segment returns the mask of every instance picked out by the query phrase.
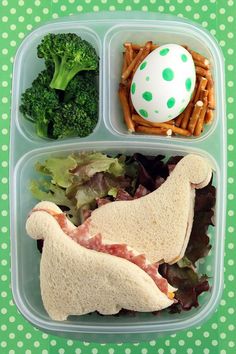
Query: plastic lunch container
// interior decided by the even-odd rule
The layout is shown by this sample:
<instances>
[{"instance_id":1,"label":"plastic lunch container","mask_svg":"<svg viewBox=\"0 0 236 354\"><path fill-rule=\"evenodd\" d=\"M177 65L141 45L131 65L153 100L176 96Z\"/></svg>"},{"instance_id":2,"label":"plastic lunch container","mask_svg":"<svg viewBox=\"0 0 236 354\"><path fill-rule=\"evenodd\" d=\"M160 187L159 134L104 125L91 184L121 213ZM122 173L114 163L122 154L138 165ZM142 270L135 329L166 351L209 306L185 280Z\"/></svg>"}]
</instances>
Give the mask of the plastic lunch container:
<instances>
[{"instance_id":1,"label":"plastic lunch container","mask_svg":"<svg viewBox=\"0 0 236 354\"><path fill-rule=\"evenodd\" d=\"M212 314L219 302L223 287L223 268L224 248L226 179L225 104L224 73L223 57L218 45L212 36L200 27L188 21L170 16L148 13L108 13L90 14L67 18L47 24L35 30L24 40L17 53L14 66L12 97L11 142L11 238L12 272L12 289L15 302L24 317L37 327L53 334L90 341L136 341L147 340L166 333L172 333L189 327L198 325ZM71 316L67 321L59 322L51 320L44 309L40 295L39 276L40 255L33 240L26 235L25 226L27 215L36 202L28 190L29 181L36 176L33 164L48 157L83 150L95 150L110 153L123 153L130 154L137 152L153 155L160 153L167 155L185 154L194 152L209 158L214 168L214 183L217 189L217 196L215 212L215 227L208 230L211 238L212 249L206 259L198 264L201 272L209 274L211 290L200 296L200 307L173 315L164 310L156 316L149 313L139 313L135 316L100 316L96 314L81 316ZM117 97L117 91L121 66L123 42L130 40L141 44L149 39L162 44L170 42L189 45L193 49L201 53L210 59L215 83L215 92L217 105L214 122L199 138L188 138L128 135L122 122L120 106ZM36 137L33 128L19 113L19 105L21 94L31 83L43 66L43 61L36 58L36 46L45 34L50 32L75 32L94 45L100 57L100 74L99 83L100 95L99 122L93 133L85 138L73 138L61 141L44 140Z\"/></svg>"}]
</instances>

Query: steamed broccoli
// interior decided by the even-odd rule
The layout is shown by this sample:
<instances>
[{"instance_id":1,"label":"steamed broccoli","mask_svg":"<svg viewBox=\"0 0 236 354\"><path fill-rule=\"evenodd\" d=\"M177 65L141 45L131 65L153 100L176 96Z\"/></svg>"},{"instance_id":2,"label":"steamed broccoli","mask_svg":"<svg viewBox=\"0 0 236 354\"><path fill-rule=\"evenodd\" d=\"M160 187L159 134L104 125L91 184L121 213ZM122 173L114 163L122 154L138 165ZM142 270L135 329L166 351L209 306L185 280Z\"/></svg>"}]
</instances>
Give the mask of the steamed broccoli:
<instances>
[{"instance_id":1,"label":"steamed broccoli","mask_svg":"<svg viewBox=\"0 0 236 354\"><path fill-rule=\"evenodd\" d=\"M53 138L57 139L62 138L73 136L85 137L91 133L95 127L97 122L97 116L90 116L85 109L72 102L70 102L63 105L60 110L55 113L53 123Z\"/></svg>"},{"instance_id":2,"label":"steamed broccoli","mask_svg":"<svg viewBox=\"0 0 236 354\"><path fill-rule=\"evenodd\" d=\"M51 80L52 76L51 72L48 69L41 72L38 76L33 82L31 87L27 89L22 95L21 101L20 110L23 114L25 118L32 122L36 124L36 132L38 136L43 137L49 137L49 125L52 120L53 115L55 110L59 107L59 103L58 96L55 90L52 89L48 86Z\"/></svg>"},{"instance_id":3,"label":"steamed broccoli","mask_svg":"<svg viewBox=\"0 0 236 354\"><path fill-rule=\"evenodd\" d=\"M82 39L74 33L64 33L60 34L47 34L37 48L38 56L40 58L44 58L46 66L54 66L54 72L50 87L56 89L65 90L68 84L75 75L81 71L96 70L98 69L99 60L95 50L90 43Z\"/></svg>"},{"instance_id":4,"label":"steamed broccoli","mask_svg":"<svg viewBox=\"0 0 236 354\"><path fill-rule=\"evenodd\" d=\"M65 104L70 101L74 102L78 107L82 108L92 117L97 117L98 113L98 92L96 78L93 73L89 72L85 72L75 76L70 82L65 92L64 99Z\"/></svg>"},{"instance_id":5,"label":"steamed broccoli","mask_svg":"<svg viewBox=\"0 0 236 354\"><path fill-rule=\"evenodd\" d=\"M75 34L68 33L64 34L49 34L44 37L41 43L38 47L38 57L44 58L46 67L33 82L31 87L22 94L20 110L27 119L35 124L37 135L41 137L47 137L55 139L73 136L78 136L83 137L89 135L93 130L97 122L98 116L98 89L97 80L98 58L95 50L87 41L83 40Z\"/></svg>"}]
</instances>

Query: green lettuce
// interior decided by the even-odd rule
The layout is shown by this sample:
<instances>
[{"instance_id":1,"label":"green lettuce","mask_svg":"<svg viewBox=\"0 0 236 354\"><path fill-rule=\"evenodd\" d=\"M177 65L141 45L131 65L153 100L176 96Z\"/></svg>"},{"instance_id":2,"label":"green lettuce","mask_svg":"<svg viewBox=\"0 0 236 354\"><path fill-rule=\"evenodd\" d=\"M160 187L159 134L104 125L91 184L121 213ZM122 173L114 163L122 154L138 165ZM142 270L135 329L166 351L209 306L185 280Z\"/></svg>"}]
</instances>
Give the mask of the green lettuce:
<instances>
[{"instance_id":1,"label":"green lettuce","mask_svg":"<svg viewBox=\"0 0 236 354\"><path fill-rule=\"evenodd\" d=\"M49 201L54 203L61 207L67 208L66 209L66 213L71 221L76 225L80 224L79 212L76 206L76 200L70 199L66 196L65 189L64 189L59 186L53 184L48 181L44 180L31 180L29 188L33 197L38 200L43 201Z\"/></svg>"},{"instance_id":2,"label":"green lettuce","mask_svg":"<svg viewBox=\"0 0 236 354\"><path fill-rule=\"evenodd\" d=\"M108 195L112 196L116 196L118 189L127 187L130 181L121 176L116 176L106 173L100 173L95 174L90 180L81 185L78 186L76 192L75 197L77 201L77 209L86 204L89 204L93 202L98 198L104 197Z\"/></svg>"},{"instance_id":3,"label":"green lettuce","mask_svg":"<svg viewBox=\"0 0 236 354\"><path fill-rule=\"evenodd\" d=\"M106 172L111 174L114 176L120 176L124 175L124 163L122 159L114 158L108 156L102 153L98 152L93 152L91 153L84 153L78 154L73 156L77 163L77 167L73 170L73 174L77 177L76 178L77 183L82 183L87 181L97 173L102 172Z\"/></svg>"},{"instance_id":4,"label":"green lettuce","mask_svg":"<svg viewBox=\"0 0 236 354\"><path fill-rule=\"evenodd\" d=\"M35 199L51 201L60 206L63 206L69 210L65 212L77 226L79 223L79 217L80 213L79 209L83 206L95 202L96 198L100 198L108 195L116 195L118 188L122 188L127 185L127 181L124 177L125 171L125 167L124 158L113 158L99 152L88 152L90 153L71 154L65 157L56 157L49 158L42 163L38 162L35 166L36 170L47 177L42 181L31 181L30 188L32 194Z\"/></svg>"},{"instance_id":5,"label":"green lettuce","mask_svg":"<svg viewBox=\"0 0 236 354\"><path fill-rule=\"evenodd\" d=\"M77 167L77 161L74 159L72 155L70 155L66 157L54 158L50 158L46 160L43 164L37 163L36 166L36 170L41 173L46 175L51 176L51 183L52 183L61 187L66 188L70 186L73 182L73 175L70 171Z\"/></svg>"}]
</instances>

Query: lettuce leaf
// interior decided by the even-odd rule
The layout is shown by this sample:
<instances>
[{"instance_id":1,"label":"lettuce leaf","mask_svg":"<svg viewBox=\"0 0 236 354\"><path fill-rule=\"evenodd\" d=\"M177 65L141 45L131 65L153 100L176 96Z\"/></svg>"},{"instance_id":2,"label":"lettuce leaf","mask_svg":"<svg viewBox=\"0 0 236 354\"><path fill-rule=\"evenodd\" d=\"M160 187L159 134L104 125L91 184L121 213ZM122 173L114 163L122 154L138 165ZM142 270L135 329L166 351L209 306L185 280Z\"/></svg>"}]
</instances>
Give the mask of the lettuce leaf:
<instances>
[{"instance_id":1,"label":"lettuce leaf","mask_svg":"<svg viewBox=\"0 0 236 354\"><path fill-rule=\"evenodd\" d=\"M121 160L123 159L113 158L99 152L95 153L85 153L72 155L76 161L77 165L71 172L76 178L76 183L83 183L87 181L97 173L101 172L105 172L109 173L114 176L120 176L124 175L124 162Z\"/></svg>"},{"instance_id":2,"label":"lettuce leaf","mask_svg":"<svg viewBox=\"0 0 236 354\"><path fill-rule=\"evenodd\" d=\"M77 201L77 208L80 208L82 205L91 203L98 198L101 198L108 195L116 195L118 190L118 189L127 187L130 183L128 179L121 176L116 177L111 175L107 173L96 173L90 180L81 185L77 186L76 191L75 197Z\"/></svg>"},{"instance_id":3,"label":"lettuce leaf","mask_svg":"<svg viewBox=\"0 0 236 354\"><path fill-rule=\"evenodd\" d=\"M73 175L70 171L74 169L77 165L77 163L75 159L74 159L72 155L67 156L63 158L64 157L58 158L50 158L46 160L43 164L39 163L37 163L35 167L37 171L43 174L51 177L51 183L52 183L61 187L66 188L70 186L72 184L73 180Z\"/></svg>"},{"instance_id":4,"label":"lettuce leaf","mask_svg":"<svg viewBox=\"0 0 236 354\"><path fill-rule=\"evenodd\" d=\"M44 163L38 163L35 165L36 171L48 177L41 181L31 181L30 190L34 198L40 200L47 200L53 202L59 206L67 209L66 211L71 220L77 225L80 223L80 213L79 209L83 206L91 203L95 204L96 198L100 198L109 195L116 196L118 189L127 187L130 183L130 179L124 177L125 171L124 157L117 158L113 158L101 153L88 152L90 153L71 154L65 157L48 158Z\"/></svg>"},{"instance_id":5,"label":"lettuce leaf","mask_svg":"<svg viewBox=\"0 0 236 354\"><path fill-rule=\"evenodd\" d=\"M36 163L36 170L43 174L51 177L51 183L52 183L61 187L66 188L70 187L73 183L81 184L90 179L94 175L99 172L107 172L115 176L120 176L124 174L124 164L122 159L115 158L109 157L101 153L95 153L90 153L72 154L65 157L51 158L47 159L44 163Z\"/></svg>"},{"instance_id":6,"label":"lettuce leaf","mask_svg":"<svg viewBox=\"0 0 236 354\"><path fill-rule=\"evenodd\" d=\"M66 213L70 220L76 225L80 224L79 212L76 206L76 200L71 199L67 198L66 194L64 189L45 180L31 180L29 188L33 197L38 200L42 201L44 200L48 201L53 202L63 209Z\"/></svg>"},{"instance_id":7,"label":"lettuce leaf","mask_svg":"<svg viewBox=\"0 0 236 354\"><path fill-rule=\"evenodd\" d=\"M198 296L204 291L208 291L209 289L208 277L205 275L200 275L192 268L188 266L182 268L177 264L170 265L164 264L159 267L160 274L167 279L170 284L178 289L175 294L175 297L178 301L178 303L171 306L171 312L180 312L182 308L185 310L189 310L193 307L199 307Z\"/></svg>"}]
</instances>

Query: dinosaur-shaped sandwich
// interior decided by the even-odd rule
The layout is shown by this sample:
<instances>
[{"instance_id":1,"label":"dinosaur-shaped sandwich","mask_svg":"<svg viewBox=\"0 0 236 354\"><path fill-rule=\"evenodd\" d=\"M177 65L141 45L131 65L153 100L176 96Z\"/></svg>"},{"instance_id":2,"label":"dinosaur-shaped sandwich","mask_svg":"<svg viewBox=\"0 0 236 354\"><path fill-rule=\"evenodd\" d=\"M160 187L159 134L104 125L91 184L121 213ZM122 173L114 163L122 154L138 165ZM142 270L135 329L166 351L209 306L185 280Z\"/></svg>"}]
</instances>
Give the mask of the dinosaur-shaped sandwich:
<instances>
[{"instance_id":1,"label":"dinosaur-shaped sandwich","mask_svg":"<svg viewBox=\"0 0 236 354\"><path fill-rule=\"evenodd\" d=\"M208 161L200 156L189 154L180 161L165 182L157 190L139 199L128 201L117 201L104 205L93 211L90 217L79 227L74 226L54 203L46 202L37 203L27 220L26 225L27 232L33 239L44 239L44 244L40 267L40 284L43 303L50 317L55 320L64 320L70 315L80 315L95 311L104 314L116 314L123 308L142 312L157 311L170 306L174 301L174 289L158 272L158 265L162 262L173 264L183 257L189 240L194 214L195 189L205 187L209 182L212 176L212 170Z\"/></svg>"}]
</instances>

